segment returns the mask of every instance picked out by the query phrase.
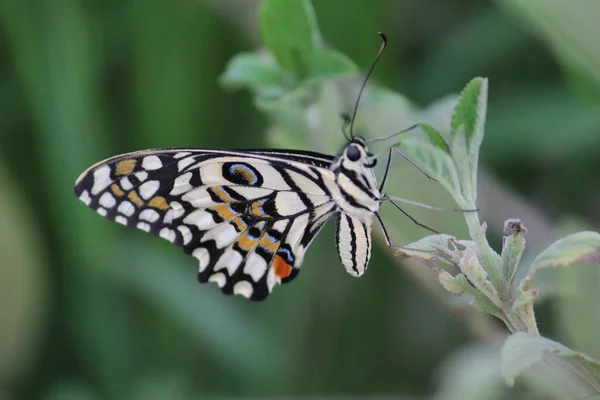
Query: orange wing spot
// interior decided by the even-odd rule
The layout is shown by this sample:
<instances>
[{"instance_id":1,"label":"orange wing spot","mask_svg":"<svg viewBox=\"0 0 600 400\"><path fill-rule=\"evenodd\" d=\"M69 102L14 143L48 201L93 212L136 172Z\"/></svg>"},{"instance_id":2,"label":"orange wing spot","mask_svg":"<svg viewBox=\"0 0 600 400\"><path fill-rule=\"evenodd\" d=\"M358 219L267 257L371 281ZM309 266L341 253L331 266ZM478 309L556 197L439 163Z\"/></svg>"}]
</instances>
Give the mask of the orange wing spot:
<instances>
[{"instance_id":1,"label":"orange wing spot","mask_svg":"<svg viewBox=\"0 0 600 400\"><path fill-rule=\"evenodd\" d=\"M251 205L251 214L255 216L261 217L265 216L265 214L262 209L262 205L264 204L264 200L257 200L259 201L254 201Z\"/></svg>"},{"instance_id":2,"label":"orange wing spot","mask_svg":"<svg viewBox=\"0 0 600 400\"><path fill-rule=\"evenodd\" d=\"M282 279L287 277L291 274L292 268L283 258L277 255L275 258L273 262L273 266L275 275Z\"/></svg>"},{"instance_id":3,"label":"orange wing spot","mask_svg":"<svg viewBox=\"0 0 600 400\"><path fill-rule=\"evenodd\" d=\"M123 190L116 184L113 183L111 186L111 189L114 194L119 197L122 197L124 194Z\"/></svg>"},{"instance_id":4,"label":"orange wing spot","mask_svg":"<svg viewBox=\"0 0 600 400\"><path fill-rule=\"evenodd\" d=\"M148 206L162 210L167 210L169 209L169 205L167 203L165 198L161 196L155 196L149 201Z\"/></svg>"},{"instance_id":5,"label":"orange wing spot","mask_svg":"<svg viewBox=\"0 0 600 400\"><path fill-rule=\"evenodd\" d=\"M141 207L145 204L135 191L130 191L127 196L136 206Z\"/></svg>"},{"instance_id":6,"label":"orange wing spot","mask_svg":"<svg viewBox=\"0 0 600 400\"><path fill-rule=\"evenodd\" d=\"M263 234L259 242L259 245L264 248L272 254L274 254L277 250L279 246L279 242L277 241L271 241L268 234Z\"/></svg>"},{"instance_id":7,"label":"orange wing spot","mask_svg":"<svg viewBox=\"0 0 600 400\"><path fill-rule=\"evenodd\" d=\"M257 241L256 239L250 237L247 232L244 232L240 237L238 240L239 247L246 251L250 251L253 248Z\"/></svg>"},{"instance_id":8,"label":"orange wing spot","mask_svg":"<svg viewBox=\"0 0 600 400\"><path fill-rule=\"evenodd\" d=\"M224 202L233 202L234 200L224 191L222 187L218 186L217 187L213 187L212 189L217 196Z\"/></svg>"},{"instance_id":9,"label":"orange wing spot","mask_svg":"<svg viewBox=\"0 0 600 400\"><path fill-rule=\"evenodd\" d=\"M235 225L238 232L245 230L247 228L247 224L239 217L235 217L231 222Z\"/></svg>"},{"instance_id":10,"label":"orange wing spot","mask_svg":"<svg viewBox=\"0 0 600 400\"><path fill-rule=\"evenodd\" d=\"M228 221L233 219L234 218L239 214L235 212L230 208L229 204L220 204L210 208L215 211L216 211L223 220Z\"/></svg>"},{"instance_id":11,"label":"orange wing spot","mask_svg":"<svg viewBox=\"0 0 600 400\"><path fill-rule=\"evenodd\" d=\"M118 175L127 175L131 173L134 169L136 165L136 160L134 159L127 159L129 160L124 160L117 163L115 169L115 174Z\"/></svg>"}]
</instances>

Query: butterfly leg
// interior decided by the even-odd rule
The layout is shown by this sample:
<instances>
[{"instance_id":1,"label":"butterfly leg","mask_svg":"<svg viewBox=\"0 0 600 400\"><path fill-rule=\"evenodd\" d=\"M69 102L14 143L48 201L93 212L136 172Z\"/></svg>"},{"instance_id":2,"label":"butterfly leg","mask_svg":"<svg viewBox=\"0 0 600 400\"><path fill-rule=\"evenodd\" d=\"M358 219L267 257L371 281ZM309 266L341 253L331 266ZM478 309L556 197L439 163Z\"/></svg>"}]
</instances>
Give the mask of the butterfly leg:
<instances>
[{"instance_id":1,"label":"butterfly leg","mask_svg":"<svg viewBox=\"0 0 600 400\"><path fill-rule=\"evenodd\" d=\"M436 182L440 182L438 180L430 175L422 168L410 158L402 152L396 148L392 148L394 152L398 154L404 158L408 161L420 171L429 179Z\"/></svg>"},{"instance_id":2,"label":"butterfly leg","mask_svg":"<svg viewBox=\"0 0 600 400\"><path fill-rule=\"evenodd\" d=\"M437 234L441 233L420 222L413 217L391 198L386 194L383 195L381 200L382 202L387 200L388 201L393 205L407 217L414 223L417 225L422 227L436 234Z\"/></svg>"},{"instance_id":3,"label":"butterfly leg","mask_svg":"<svg viewBox=\"0 0 600 400\"><path fill-rule=\"evenodd\" d=\"M454 209L437 207L403 198L394 196L390 196L389 194L384 194L382 197L382 201L389 199L393 200L397 202L400 202L412 205L431 210L435 211L454 212L476 212L480 209L462 209L456 208Z\"/></svg>"}]
</instances>

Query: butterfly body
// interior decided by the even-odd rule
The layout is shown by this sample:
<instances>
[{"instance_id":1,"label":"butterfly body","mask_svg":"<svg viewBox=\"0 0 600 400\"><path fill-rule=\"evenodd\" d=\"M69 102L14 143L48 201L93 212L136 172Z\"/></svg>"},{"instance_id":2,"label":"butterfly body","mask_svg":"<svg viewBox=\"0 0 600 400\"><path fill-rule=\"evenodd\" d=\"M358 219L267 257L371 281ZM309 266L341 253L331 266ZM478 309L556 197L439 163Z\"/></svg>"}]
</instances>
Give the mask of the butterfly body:
<instances>
[{"instance_id":1,"label":"butterfly body","mask_svg":"<svg viewBox=\"0 0 600 400\"><path fill-rule=\"evenodd\" d=\"M239 294L254 300L264 300L276 284L288 283L297 275L306 250L316 235L328 220L337 215L336 244L342 263L353 277L363 275L369 261L371 249L371 224L381 202L373 169L375 161L361 138L355 136L336 157L308 151L280 150L220 150L185 148L145 150L109 158L89 168L76 180L75 193L87 205L103 216L129 227L134 227L169 240L199 260L199 282L215 282L225 294Z\"/></svg>"}]
</instances>

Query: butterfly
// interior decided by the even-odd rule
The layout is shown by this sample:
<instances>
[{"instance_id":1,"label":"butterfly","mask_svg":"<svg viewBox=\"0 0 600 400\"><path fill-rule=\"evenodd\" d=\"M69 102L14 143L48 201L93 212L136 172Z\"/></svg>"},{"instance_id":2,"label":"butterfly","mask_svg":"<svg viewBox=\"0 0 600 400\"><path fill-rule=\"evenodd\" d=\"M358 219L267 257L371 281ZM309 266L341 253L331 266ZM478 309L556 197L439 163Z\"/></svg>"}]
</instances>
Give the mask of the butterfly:
<instances>
[{"instance_id":1,"label":"butterfly","mask_svg":"<svg viewBox=\"0 0 600 400\"><path fill-rule=\"evenodd\" d=\"M342 263L351 275L359 277L366 271L371 255L371 231L374 217L380 222L389 245L388 237L378 212L381 202L389 199L381 193L389 167L389 158L382 186L378 188L374 170L378 158L369 151L365 139L351 134L346 145L336 156L301 150L240 150L181 148L145 150L119 155L97 163L82 173L75 183L75 196L100 215L128 227L134 227L172 242L199 261L198 281L215 282L224 293L241 295L252 300L265 300L276 285L291 282L297 275L307 249L328 220L336 218L336 247ZM350 133L358 104L358 99L350 125ZM384 41L378 59L385 46L385 36Z\"/></svg>"}]
</instances>

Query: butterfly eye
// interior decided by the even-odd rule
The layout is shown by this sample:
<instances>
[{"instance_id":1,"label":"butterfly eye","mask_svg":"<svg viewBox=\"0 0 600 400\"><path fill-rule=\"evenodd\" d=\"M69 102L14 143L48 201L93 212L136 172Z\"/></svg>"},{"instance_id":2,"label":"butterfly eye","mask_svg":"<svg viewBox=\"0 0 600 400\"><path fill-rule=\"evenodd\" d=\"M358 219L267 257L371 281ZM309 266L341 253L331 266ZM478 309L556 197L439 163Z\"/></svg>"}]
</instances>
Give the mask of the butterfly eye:
<instances>
[{"instance_id":1,"label":"butterfly eye","mask_svg":"<svg viewBox=\"0 0 600 400\"><path fill-rule=\"evenodd\" d=\"M361 156L360 151L357 146L353 145L349 145L346 151L346 154L349 160L354 162L359 160Z\"/></svg>"}]
</instances>

